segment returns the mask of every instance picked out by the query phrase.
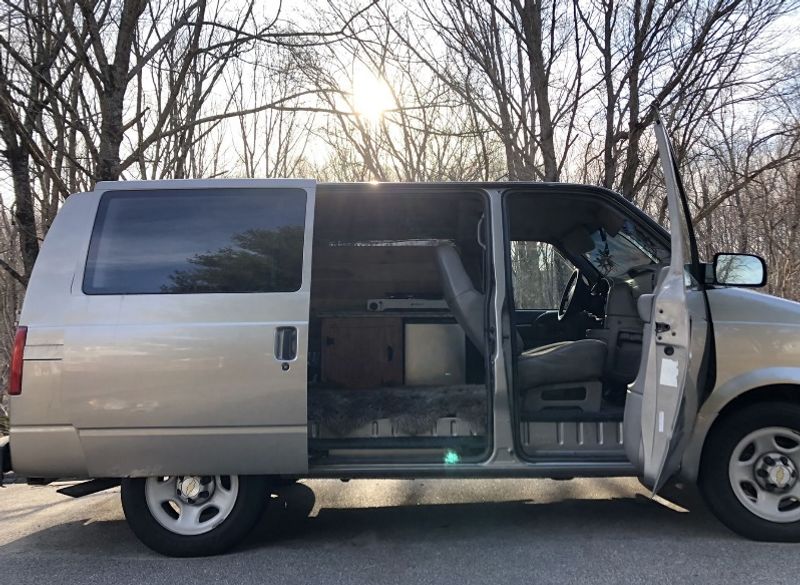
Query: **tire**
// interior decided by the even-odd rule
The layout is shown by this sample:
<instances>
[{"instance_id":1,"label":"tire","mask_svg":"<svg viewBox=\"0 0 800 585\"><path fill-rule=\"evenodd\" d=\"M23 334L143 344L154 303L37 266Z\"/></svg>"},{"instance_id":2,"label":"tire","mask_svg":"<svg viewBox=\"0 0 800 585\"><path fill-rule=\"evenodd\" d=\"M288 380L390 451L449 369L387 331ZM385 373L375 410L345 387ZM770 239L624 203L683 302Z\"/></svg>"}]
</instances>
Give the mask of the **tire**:
<instances>
[{"instance_id":1,"label":"tire","mask_svg":"<svg viewBox=\"0 0 800 585\"><path fill-rule=\"evenodd\" d=\"M768 402L751 405L727 415L714 426L704 448L699 477L699 487L708 506L721 522L738 534L757 541L786 542L800 542L800 477L800 405L786 402ZM780 478L780 485L772 482Z\"/></svg>"},{"instance_id":2,"label":"tire","mask_svg":"<svg viewBox=\"0 0 800 585\"><path fill-rule=\"evenodd\" d=\"M174 557L193 557L217 555L226 552L241 542L253 528L260 517L268 501L268 484L265 478L258 476L208 476L194 478L201 481L213 480L212 496L206 500L198 497L196 505L181 501L180 496L175 489L174 505L165 501L159 506L154 503L163 498L153 497L152 493L160 493L167 499L171 487L190 476L186 478L143 478L123 479L121 486L122 507L127 521L133 532L147 547L163 555ZM211 520L201 520L207 511L197 512L197 522L178 525L184 509L180 504L187 505L187 519L192 511L210 508ZM225 491L225 504L215 508L210 502ZM215 509L219 517L214 516Z\"/></svg>"}]
</instances>

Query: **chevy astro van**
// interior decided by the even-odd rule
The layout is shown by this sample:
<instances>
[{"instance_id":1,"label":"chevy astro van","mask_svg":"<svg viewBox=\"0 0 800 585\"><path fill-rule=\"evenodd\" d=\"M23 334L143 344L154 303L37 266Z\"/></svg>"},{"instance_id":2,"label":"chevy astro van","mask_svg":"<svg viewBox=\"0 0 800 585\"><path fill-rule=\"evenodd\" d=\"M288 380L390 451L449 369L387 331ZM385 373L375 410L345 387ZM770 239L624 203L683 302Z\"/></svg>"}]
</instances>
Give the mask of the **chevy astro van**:
<instances>
[{"instance_id":1,"label":"chevy astro van","mask_svg":"<svg viewBox=\"0 0 800 585\"><path fill-rule=\"evenodd\" d=\"M683 190L664 127L657 121L656 134L665 181L671 234L616 193L595 186L539 183L319 184L309 180L181 180L99 183L93 191L68 197L46 237L28 288L15 341L10 378L10 439L2 448L3 467L41 484L57 478L87 479L61 491L75 497L120 484L123 509L133 532L154 551L175 556L218 554L238 544L255 524L275 483L305 478L348 478L637 476L656 493L673 477L698 483L711 509L730 529L755 540L800 541L800 304L747 290L764 285L767 271L760 257L719 253L709 265L700 261Z\"/></svg>"}]
</instances>

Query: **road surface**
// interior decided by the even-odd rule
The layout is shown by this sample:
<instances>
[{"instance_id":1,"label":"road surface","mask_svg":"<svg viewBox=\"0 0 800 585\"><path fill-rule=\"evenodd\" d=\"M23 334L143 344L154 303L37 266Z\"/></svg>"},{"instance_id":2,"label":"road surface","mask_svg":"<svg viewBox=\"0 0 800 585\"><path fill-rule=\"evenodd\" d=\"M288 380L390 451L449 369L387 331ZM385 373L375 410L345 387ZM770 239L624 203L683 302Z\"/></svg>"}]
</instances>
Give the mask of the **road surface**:
<instances>
[{"instance_id":1,"label":"road surface","mask_svg":"<svg viewBox=\"0 0 800 585\"><path fill-rule=\"evenodd\" d=\"M0 582L4 585L28 584L207 584L211 583L324 585L357 583L428 584L510 584L629 583L779 584L800 582L800 545L752 543L732 534L705 510L691 490L671 489L670 500L650 499L634 479L529 480L311 481L291 488L273 502L251 537L237 550L220 558L172 559L155 555L136 540L124 522L117 489L75 500L57 494L54 487L12 485L0 490Z\"/></svg>"}]
</instances>

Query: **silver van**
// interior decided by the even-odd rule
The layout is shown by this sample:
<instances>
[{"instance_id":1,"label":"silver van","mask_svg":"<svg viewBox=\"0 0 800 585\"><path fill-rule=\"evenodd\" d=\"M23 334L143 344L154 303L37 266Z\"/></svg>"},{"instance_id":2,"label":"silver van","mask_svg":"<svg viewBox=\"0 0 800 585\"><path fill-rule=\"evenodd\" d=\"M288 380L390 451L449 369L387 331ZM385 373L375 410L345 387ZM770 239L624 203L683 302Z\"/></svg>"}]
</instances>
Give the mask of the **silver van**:
<instances>
[{"instance_id":1,"label":"silver van","mask_svg":"<svg viewBox=\"0 0 800 585\"><path fill-rule=\"evenodd\" d=\"M41 484L60 477L89 479L62 490L73 497L121 484L122 505L132 530L152 550L175 556L216 554L235 546L255 524L275 483L304 478L346 478L639 476L655 493L672 477L698 483L714 513L735 532L759 540L800 541L800 304L739 288L765 284L765 266L760 257L719 253L712 264L700 263L687 205L664 128L655 124L665 179L671 234L618 195L595 186L539 183L320 184L307 180L200 180L99 183L93 192L73 195L66 201L47 235L26 294L12 359L10 441L2 448L3 467Z\"/></svg>"}]
</instances>

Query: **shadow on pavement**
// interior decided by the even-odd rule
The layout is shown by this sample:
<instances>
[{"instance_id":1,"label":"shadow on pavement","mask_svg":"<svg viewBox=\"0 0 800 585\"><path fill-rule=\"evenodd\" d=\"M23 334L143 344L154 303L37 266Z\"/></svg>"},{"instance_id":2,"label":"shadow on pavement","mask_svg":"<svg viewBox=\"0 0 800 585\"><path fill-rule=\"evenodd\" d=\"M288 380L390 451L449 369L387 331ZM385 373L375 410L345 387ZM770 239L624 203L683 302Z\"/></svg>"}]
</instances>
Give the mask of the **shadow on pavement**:
<instances>
[{"instance_id":1,"label":"shadow on pavement","mask_svg":"<svg viewBox=\"0 0 800 585\"><path fill-rule=\"evenodd\" d=\"M708 512L694 489L671 485L661 497L686 510L673 509L640 494L630 497L617 497L609 499L572 499L540 503L531 500L450 504L406 505L387 507L353 508L322 508L315 517L307 516L314 506L313 490L298 483L275 497L242 549L254 549L276 541L284 545L313 543L321 545L351 542L357 545L367 541L417 541L449 539L467 539L494 535L529 543L560 536L567 538L573 533L575 542L595 538L606 538L611 534L623 535L627 538L647 538L670 539L737 538L725 528Z\"/></svg>"},{"instance_id":2,"label":"shadow on pavement","mask_svg":"<svg viewBox=\"0 0 800 585\"><path fill-rule=\"evenodd\" d=\"M347 508L321 508L316 516L308 517L315 504L313 491L302 483L282 488L274 498L252 533L239 549L242 553L278 545L283 548L368 546L378 543L466 542L501 538L512 543L524 543L528 546L539 541L563 538L576 544L617 536L668 541L675 539L738 539L706 512L693 492L671 487L689 512L677 511L641 495L603 499L572 499L540 503L529 500L451 504L402 505L393 507ZM95 521L87 519L52 526L1 546L2 555L45 550L60 554L95 555L110 557L151 554L132 534L123 520Z\"/></svg>"}]
</instances>

